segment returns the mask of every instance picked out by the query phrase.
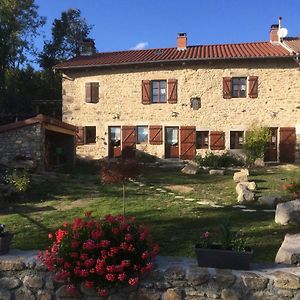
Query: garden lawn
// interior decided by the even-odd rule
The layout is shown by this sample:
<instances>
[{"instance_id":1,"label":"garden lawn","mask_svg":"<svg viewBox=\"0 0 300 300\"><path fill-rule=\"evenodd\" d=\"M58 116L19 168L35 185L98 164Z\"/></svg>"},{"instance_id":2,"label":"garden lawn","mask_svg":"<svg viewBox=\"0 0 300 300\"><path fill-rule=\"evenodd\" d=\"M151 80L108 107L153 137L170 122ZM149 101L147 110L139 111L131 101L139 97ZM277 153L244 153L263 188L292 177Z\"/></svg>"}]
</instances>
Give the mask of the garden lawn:
<instances>
[{"instance_id":1,"label":"garden lawn","mask_svg":"<svg viewBox=\"0 0 300 300\"><path fill-rule=\"evenodd\" d=\"M233 171L224 176L211 176L206 173L202 173L195 175L182 175L179 170L147 167L138 183L131 182L126 185L126 214L136 216L137 220L148 225L156 242L161 245L161 255L188 256L194 256L193 246L203 231L210 231L212 235L218 233L218 225L228 219L236 232L242 230L247 240L247 244L254 248L254 261L265 261L272 262L285 234L299 232L299 226L291 225L285 227L274 223L274 212L264 212L266 208L256 204L246 206L256 212L245 212L232 206L237 204L236 199L235 184L232 179ZM107 214L121 214L123 210L122 205L122 186L102 185L98 178L98 171L95 167L85 166L79 166L72 170L47 175L46 180L38 182L34 178L27 199L1 203L0 223L5 223L8 229L14 233L12 248L31 249L44 249L49 243L47 236L65 221L71 221L73 218L83 216L85 211L92 211L94 216L102 217ZM250 179L257 182L258 188L256 195L281 194L287 200L292 199L280 187L291 178L300 178L300 166L287 165L277 166L252 171Z\"/></svg>"}]
</instances>

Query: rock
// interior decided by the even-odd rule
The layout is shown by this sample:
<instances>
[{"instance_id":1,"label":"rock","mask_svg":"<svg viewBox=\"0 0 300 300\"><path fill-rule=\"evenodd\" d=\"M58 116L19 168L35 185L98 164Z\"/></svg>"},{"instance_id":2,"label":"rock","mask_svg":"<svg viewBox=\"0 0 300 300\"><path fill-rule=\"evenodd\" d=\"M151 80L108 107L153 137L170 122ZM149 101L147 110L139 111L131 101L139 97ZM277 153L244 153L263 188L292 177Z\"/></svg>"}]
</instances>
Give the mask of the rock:
<instances>
[{"instance_id":1,"label":"rock","mask_svg":"<svg viewBox=\"0 0 300 300\"><path fill-rule=\"evenodd\" d=\"M238 293L236 291L228 289L223 289L221 293L221 298L224 300L236 300L240 299L240 297Z\"/></svg>"},{"instance_id":2,"label":"rock","mask_svg":"<svg viewBox=\"0 0 300 300\"><path fill-rule=\"evenodd\" d=\"M53 290L54 288L54 284L52 278L49 277L46 281L45 283L45 287L48 289Z\"/></svg>"},{"instance_id":3,"label":"rock","mask_svg":"<svg viewBox=\"0 0 300 300\"><path fill-rule=\"evenodd\" d=\"M114 294L109 296L107 299L108 300L122 300L126 299L126 296L124 294L118 293L119 294ZM99 299L99 297L95 297L94 299L97 300L95 299Z\"/></svg>"},{"instance_id":4,"label":"rock","mask_svg":"<svg viewBox=\"0 0 300 300\"><path fill-rule=\"evenodd\" d=\"M51 300L52 298L52 294L46 291L39 290L37 293L37 300Z\"/></svg>"},{"instance_id":5,"label":"rock","mask_svg":"<svg viewBox=\"0 0 300 300\"><path fill-rule=\"evenodd\" d=\"M300 277L297 276L293 274L288 273L281 271L277 271L271 274L274 276L274 287L277 288L282 289L286 289L295 290L300 289Z\"/></svg>"},{"instance_id":6,"label":"rock","mask_svg":"<svg viewBox=\"0 0 300 300\"><path fill-rule=\"evenodd\" d=\"M176 289L169 289L165 292L164 292L162 296L162 300L181 300L183 299L182 292L180 289L174 288Z\"/></svg>"},{"instance_id":7,"label":"rock","mask_svg":"<svg viewBox=\"0 0 300 300\"><path fill-rule=\"evenodd\" d=\"M300 224L300 200L295 200L284 203L281 203L277 205L275 215L275 222L279 224L286 225L290 223Z\"/></svg>"},{"instance_id":8,"label":"rock","mask_svg":"<svg viewBox=\"0 0 300 300\"><path fill-rule=\"evenodd\" d=\"M258 198L258 201L261 205L265 205L271 207L275 207L281 200L282 202L282 197L279 195L266 195Z\"/></svg>"},{"instance_id":9,"label":"rock","mask_svg":"<svg viewBox=\"0 0 300 300\"><path fill-rule=\"evenodd\" d=\"M240 182L240 184L244 185L247 189L251 191L255 191L257 187L256 183L253 181L249 182Z\"/></svg>"},{"instance_id":10,"label":"rock","mask_svg":"<svg viewBox=\"0 0 300 300\"><path fill-rule=\"evenodd\" d=\"M3 256L0 261L0 271L16 271L23 270L25 267L25 263L18 258L19 257Z\"/></svg>"},{"instance_id":11,"label":"rock","mask_svg":"<svg viewBox=\"0 0 300 300\"><path fill-rule=\"evenodd\" d=\"M85 287L85 284L83 283L80 284L80 289L81 293L87 296L92 296L97 297L98 295L98 294L95 288L89 288Z\"/></svg>"},{"instance_id":12,"label":"rock","mask_svg":"<svg viewBox=\"0 0 300 300\"><path fill-rule=\"evenodd\" d=\"M0 288L7 289L14 289L20 286L21 285L21 281L18 278L14 277L4 277L0 279ZM1 296L0 298L1 300Z\"/></svg>"},{"instance_id":13,"label":"rock","mask_svg":"<svg viewBox=\"0 0 300 300\"><path fill-rule=\"evenodd\" d=\"M187 281L193 285L198 286L196 285L201 285L208 282L210 276L207 269L206 268L194 267L190 267L187 271L186 277Z\"/></svg>"},{"instance_id":14,"label":"rock","mask_svg":"<svg viewBox=\"0 0 300 300\"><path fill-rule=\"evenodd\" d=\"M300 264L300 234L286 234L283 242L277 253L275 260L276 263L295 264Z\"/></svg>"},{"instance_id":15,"label":"rock","mask_svg":"<svg viewBox=\"0 0 300 300\"><path fill-rule=\"evenodd\" d=\"M224 170L213 169L209 170L209 175L224 175L225 174L225 170Z\"/></svg>"},{"instance_id":16,"label":"rock","mask_svg":"<svg viewBox=\"0 0 300 300\"><path fill-rule=\"evenodd\" d=\"M18 289L15 293L15 300L35 300L35 296L34 295L29 289L25 288L20 288L22 289Z\"/></svg>"},{"instance_id":17,"label":"rock","mask_svg":"<svg viewBox=\"0 0 300 300\"><path fill-rule=\"evenodd\" d=\"M238 197L237 198L238 203L251 202L255 201L254 200L254 193L252 191L248 190L246 186L241 183L238 183L236 187L236 192L238 193Z\"/></svg>"},{"instance_id":18,"label":"rock","mask_svg":"<svg viewBox=\"0 0 300 300\"><path fill-rule=\"evenodd\" d=\"M248 176L250 175L249 170L250 169L244 168L243 168L239 171L242 173L243 173Z\"/></svg>"},{"instance_id":19,"label":"rock","mask_svg":"<svg viewBox=\"0 0 300 300\"><path fill-rule=\"evenodd\" d=\"M188 163L190 164L185 165L181 170L182 173L187 174L194 175L198 173L199 171L199 167L196 165L192 164Z\"/></svg>"},{"instance_id":20,"label":"rock","mask_svg":"<svg viewBox=\"0 0 300 300\"><path fill-rule=\"evenodd\" d=\"M257 158L254 162L254 166L257 167L265 167L265 163L263 159L261 158Z\"/></svg>"},{"instance_id":21,"label":"rock","mask_svg":"<svg viewBox=\"0 0 300 300\"><path fill-rule=\"evenodd\" d=\"M24 280L22 281L24 281L24 285L27 287L32 288L42 288L44 283L43 280L43 278L39 276L27 276L29 275L25 276Z\"/></svg>"},{"instance_id":22,"label":"rock","mask_svg":"<svg viewBox=\"0 0 300 300\"><path fill-rule=\"evenodd\" d=\"M178 266L172 266L174 267L170 267L166 270L164 275L167 280L181 280L185 278L185 271L182 267Z\"/></svg>"},{"instance_id":23,"label":"rock","mask_svg":"<svg viewBox=\"0 0 300 300\"><path fill-rule=\"evenodd\" d=\"M243 182L247 182L248 180L248 175L246 173L242 172L235 172L233 178L233 179L236 183Z\"/></svg>"},{"instance_id":24,"label":"rock","mask_svg":"<svg viewBox=\"0 0 300 300\"><path fill-rule=\"evenodd\" d=\"M243 283L248 289L258 291L263 290L266 288L269 281L269 279L255 273L249 272L245 272L241 274L241 278L243 282Z\"/></svg>"},{"instance_id":25,"label":"rock","mask_svg":"<svg viewBox=\"0 0 300 300\"><path fill-rule=\"evenodd\" d=\"M62 285L56 292L56 296L54 297L58 299L61 298L82 298L80 293L78 291L74 291L74 292L69 290L67 285Z\"/></svg>"},{"instance_id":26,"label":"rock","mask_svg":"<svg viewBox=\"0 0 300 300\"><path fill-rule=\"evenodd\" d=\"M3 300L10 300L11 298L11 294L10 292L6 290L0 289L0 299Z\"/></svg>"},{"instance_id":27,"label":"rock","mask_svg":"<svg viewBox=\"0 0 300 300\"><path fill-rule=\"evenodd\" d=\"M136 295L136 300L159 300L161 297L159 292L153 289L151 289L139 288Z\"/></svg>"},{"instance_id":28,"label":"rock","mask_svg":"<svg viewBox=\"0 0 300 300\"><path fill-rule=\"evenodd\" d=\"M229 270L223 269L225 270L220 269L216 269L216 275L213 277L215 282L216 282L218 287L221 288L227 288L234 284L236 277L235 279L235 275L233 275L231 270Z\"/></svg>"}]
</instances>

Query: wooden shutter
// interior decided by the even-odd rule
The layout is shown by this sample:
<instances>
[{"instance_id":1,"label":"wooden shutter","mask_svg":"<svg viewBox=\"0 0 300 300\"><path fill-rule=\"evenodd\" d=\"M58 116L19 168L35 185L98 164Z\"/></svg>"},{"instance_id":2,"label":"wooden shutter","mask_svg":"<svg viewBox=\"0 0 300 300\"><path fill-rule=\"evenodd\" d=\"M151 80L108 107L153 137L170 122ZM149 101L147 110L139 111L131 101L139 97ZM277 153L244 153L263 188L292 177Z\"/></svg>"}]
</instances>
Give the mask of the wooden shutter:
<instances>
[{"instance_id":1,"label":"wooden shutter","mask_svg":"<svg viewBox=\"0 0 300 300\"><path fill-rule=\"evenodd\" d=\"M210 149L213 150L221 150L225 149L225 135L223 131L214 131L210 132Z\"/></svg>"},{"instance_id":2,"label":"wooden shutter","mask_svg":"<svg viewBox=\"0 0 300 300\"><path fill-rule=\"evenodd\" d=\"M148 80L143 80L142 83L142 103L145 104L151 104L151 100L150 85L150 81Z\"/></svg>"},{"instance_id":3,"label":"wooden shutter","mask_svg":"<svg viewBox=\"0 0 300 300\"><path fill-rule=\"evenodd\" d=\"M180 158L183 159L193 159L195 158L196 150L196 128L193 126L184 126L180 127L180 149L181 149L180 153Z\"/></svg>"},{"instance_id":4,"label":"wooden shutter","mask_svg":"<svg viewBox=\"0 0 300 300\"><path fill-rule=\"evenodd\" d=\"M295 161L296 138L296 132L294 127L283 127L281 128L280 129L280 135L279 154L280 162L287 163L294 163Z\"/></svg>"},{"instance_id":5,"label":"wooden shutter","mask_svg":"<svg viewBox=\"0 0 300 300\"><path fill-rule=\"evenodd\" d=\"M175 79L169 79L168 82L168 103L173 104L177 103L177 80Z\"/></svg>"},{"instance_id":6,"label":"wooden shutter","mask_svg":"<svg viewBox=\"0 0 300 300\"><path fill-rule=\"evenodd\" d=\"M161 145L163 142L163 137L162 126L158 125L151 125L153 126L149 126L149 143L153 145Z\"/></svg>"},{"instance_id":7,"label":"wooden shutter","mask_svg":"<svg viewBox=\"0 0 300 300\"><path fill-rule=\"evenodd\" d=\"M250 98L257 98L258 96L258 77L256 76L251 76L248 78L249 84L249 92L248 94Z\"/></svg>"},{"instance_id":8,"label":"wooden shutter","mask_svg":"<svg viewBox=\"0 0 300 300\"><path fill-rule=\"evenodd\" d=\"M89 82L90 83L86 83L85 86L85 102L90 103L92 102L91 87L91 83Z\"/></svg>"},{"instance_id":9,"label":"wooden shutter","mask_svg":"<svg viewBox=\"0 0 300 300\"><path fill-rule=\"evenodd\" d=\"M134 126L122 126L122 157L128 159L133 158L135 157L136 141L136 127Z\"/></svg>"},{"instance_id":10,"label":"wooden shutter","mask_svg":"<svg viewBox=\"0 0 300 300\"><path fill-rule=\"evenodd\" d=\"M79 145L84 145L84 127L79 126L78 128L77 126L76 139L76 143L77 147Z\"/></svg>"},{"instance_id":11,"label":"wooden shutter","mask_svg":"<svg viewBox=\"0 0 300 300\"><path fill-rule=\"evenodd\" d=\"M232 78L230 77L224 77L223 80L223 98L226 99L231 99L232 97Z\"/></svg>"},{"instance_id":12,"label":"wooden shutter","mask_svg":"<svg viewBox=\"0 0 300 300\"><path fill-rule=\"evenodd\" d=\"M92 82L91 85L91 101L92 103L96 103L99 102L99 83L97 82Z\"/></svg>"}]
</instances>

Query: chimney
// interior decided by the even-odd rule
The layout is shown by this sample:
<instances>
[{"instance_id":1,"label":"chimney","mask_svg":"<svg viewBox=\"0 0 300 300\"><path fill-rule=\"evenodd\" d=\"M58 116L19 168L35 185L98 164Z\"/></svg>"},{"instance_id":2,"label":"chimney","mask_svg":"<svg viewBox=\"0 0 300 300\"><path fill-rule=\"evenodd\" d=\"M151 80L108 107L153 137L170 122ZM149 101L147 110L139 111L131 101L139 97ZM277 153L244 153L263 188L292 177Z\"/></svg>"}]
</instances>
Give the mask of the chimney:
<instances>
[{"instance_id":1,"label":"chimney","mask_svg":"<svg viewBox=\"0 0 300 300\"><path fill-rule=\"evenodd\" d=\"M82 40L82 43L80 49L80 55L85 56L90 56L96 53L95 43L93 39L87 38L89 39L86 39Z\"/></svg>"},{"instance_id":2,"label":"chimney","mask_svg":"<svg viewBox=\"0 0 300 300\"><path fill-rule=\"evenodd\" d=\"M271 25L270 32L270 42L272 43L276 43L280 42L280 38L278 34L278 32L281 27L281 23L282 17L279 17L278 24L275 24Z\"/></svg>"},{"instance_id":3,"label":"chimney","mask_svg":"<svg viewBox=\"0 0 300 300\"><path fill-rule=\"evenodd\" d=\"M186 33L178 33L177 42L177 50L186 50L187 46L187 37Z\"/></svg>"}]
</instances>

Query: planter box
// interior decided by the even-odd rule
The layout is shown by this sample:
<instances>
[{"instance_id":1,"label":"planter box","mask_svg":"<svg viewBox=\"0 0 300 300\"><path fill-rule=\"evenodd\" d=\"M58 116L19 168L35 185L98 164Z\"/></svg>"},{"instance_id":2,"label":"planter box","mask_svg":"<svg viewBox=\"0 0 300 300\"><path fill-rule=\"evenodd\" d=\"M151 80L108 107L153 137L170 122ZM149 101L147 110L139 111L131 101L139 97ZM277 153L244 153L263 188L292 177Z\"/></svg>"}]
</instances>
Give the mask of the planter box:
<instances>
[{"instance_id":1,"label":"planter box","mask_svg":"<svg viewBox=\"0 0 300 300\"><path fill-rule=\"evenodd\" d=\"M212 248L208 249L201 248L196 244L195 249L196 255L199 267L206 267L226 269L248 270L253 253L252 249L246 249L248 250L243 252L239 252L232 250L225 250L220 248L222 247L217 245Z\"/></svg>"},{"instance_id":2,"label":"planter box","mask_svg":"<svg viewBox=\"0 0 300 300\"><path fill-rule=\"evenodd\" d=\"M0 255L2 255L8 253L10 245L10 243L13 237L13 234L9 232L6 232L2 233L2 236L0 236Z\"/></svg>"}]
</instances>

